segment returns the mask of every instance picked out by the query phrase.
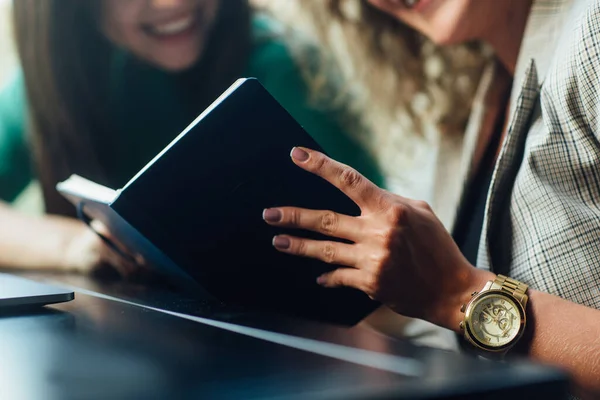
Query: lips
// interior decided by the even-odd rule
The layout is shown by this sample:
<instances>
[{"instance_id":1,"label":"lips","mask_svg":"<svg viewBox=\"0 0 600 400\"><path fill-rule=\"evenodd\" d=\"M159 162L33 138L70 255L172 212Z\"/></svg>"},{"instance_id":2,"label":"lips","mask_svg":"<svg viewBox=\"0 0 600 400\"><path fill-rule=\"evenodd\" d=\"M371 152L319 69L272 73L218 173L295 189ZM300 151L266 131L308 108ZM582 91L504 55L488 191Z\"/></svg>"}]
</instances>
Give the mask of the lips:
<instances>
[{"instance_id":1,"label":"lips","mask_svg":"<svg viewBox=\"0 0 600 400\"><path fill-rule=\"evenodd\" d=\"M421 12L427 9L428 7L432 2L432 0L389 0L396 4L400 4L406 8L412 10L412 11Z\"/></svg>"},{"instance_id":2,"label":"lips","mask_svg":"<svg viewBox=\"0 0 600 400\"><path fill-rule=\"evenodd\" d=\"M187 15L175 18L165 22L149 24L144 25L144 30L151 35L161 37L167 37L181 34L193 28L198 17L194 14L187 14Z\"/></svg>"}]
</instances>

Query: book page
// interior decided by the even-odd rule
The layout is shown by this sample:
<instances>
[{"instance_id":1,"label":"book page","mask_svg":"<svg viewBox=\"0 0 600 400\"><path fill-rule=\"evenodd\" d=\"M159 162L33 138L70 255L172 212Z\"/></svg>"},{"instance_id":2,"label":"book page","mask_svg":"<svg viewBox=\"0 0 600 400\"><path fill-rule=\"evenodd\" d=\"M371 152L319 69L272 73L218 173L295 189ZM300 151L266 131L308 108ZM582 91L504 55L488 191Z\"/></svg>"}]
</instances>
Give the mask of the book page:
<instances>
[{"instance_id":1,"label":"book page","mask_svg":"<svg viewBox=\"0 0 600 400\"><path fill-rule=\"evenodd\" d=\"M73 175L65 181L58 183L56 187L58 191L70 200L74 197L83 200L89 200L106 204L110 204L114 202L119 195L119 191L111 189L76 175Z\"/></svg>"}]
</instances>

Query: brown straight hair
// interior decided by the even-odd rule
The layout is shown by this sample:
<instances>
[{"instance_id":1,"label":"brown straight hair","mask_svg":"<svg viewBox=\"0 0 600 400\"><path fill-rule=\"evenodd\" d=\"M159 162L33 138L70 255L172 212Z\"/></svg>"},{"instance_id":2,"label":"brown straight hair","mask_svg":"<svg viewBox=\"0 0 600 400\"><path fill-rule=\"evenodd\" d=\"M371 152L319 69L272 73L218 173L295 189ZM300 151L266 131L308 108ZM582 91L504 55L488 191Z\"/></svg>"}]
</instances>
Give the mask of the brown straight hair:
<instances>
[{"instance_id":1,"label":"brown straight hair","mask_svg":"<svg viewBox=\"0 0 600 400\"><path fill-rule=\"evenodd\" d=\"M55 184L74 172L101 183L107 182L103 166L110 162L113 145L110 140L115 137L110 122L108 93L111 56L115 49L100 30L101 0L19 0L14 2L14 22L18 51L23 69L28 100L29 122L29 139L32 145L34 163L42 188L47 213L74 216L74 209L55 190ZM181 92L192 109L201 111L243 72L251 48L250 6L247 0L226 0L220 5L217 20L208 40L208 45L199 62L190 70L180 74Z\"/></svg>"}]
</instances>

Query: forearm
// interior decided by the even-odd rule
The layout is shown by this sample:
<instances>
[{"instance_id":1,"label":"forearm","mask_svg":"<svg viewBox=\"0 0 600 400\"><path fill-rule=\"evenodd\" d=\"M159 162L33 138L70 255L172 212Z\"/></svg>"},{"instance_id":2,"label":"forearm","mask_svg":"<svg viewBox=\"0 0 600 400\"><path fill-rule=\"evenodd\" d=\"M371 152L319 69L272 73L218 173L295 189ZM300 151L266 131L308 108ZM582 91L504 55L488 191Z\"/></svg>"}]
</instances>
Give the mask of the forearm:
<instances>
[{"instance_id":1,"label":"forearm","mask_svg":"<svg viewBox=\"0 0 600 400\"><path fill-rule=\"evenodd\" d=\"M534 359L544 363L555 365L564 369L570 373L577 387L578 394L591 398L600 398L600 310L585 307L546 293L530 290L529 295L528 313L533 316L534 332L529 348L530 356Z\"/></svg>"},{"instance_id":2,"label":"forearm","mask_svg":"<svg viewBox=\"0 0 600 400\"><path fill-rule=\"evenodd\" d=\"M536 361L556 366L568 372L576 385L575 391L579 395L586 398L600 398L600 310L586 307L549 294L530 289L528 293L527 316L533 335L521 339L529 342L523 343L528 350L529 357ZM462 290L462 294L452 306L453 311L446 310L447 315L452 315L450 320L441 321L441 325L453 330L458 333L462 333L458 326L464 315L459 310L461 304L469 301L472 292L481 290L486 281L493 280L496 276L488 271L474 270L469 285Z\"/></svg>"},{"instance_id":3,"label":"forearm","mask_svg":"<svg viewBox=\"0 0 600 400\"><path fill-rule=\"evenodd\" d=\"M67 254L70 244L86 227L78 221L64 217L50 216L36 217L22 214L12 209L4 203L0 203L0 268L13 269L59 269L63 270L76 269Z\"/></svg>"}]
</instances>

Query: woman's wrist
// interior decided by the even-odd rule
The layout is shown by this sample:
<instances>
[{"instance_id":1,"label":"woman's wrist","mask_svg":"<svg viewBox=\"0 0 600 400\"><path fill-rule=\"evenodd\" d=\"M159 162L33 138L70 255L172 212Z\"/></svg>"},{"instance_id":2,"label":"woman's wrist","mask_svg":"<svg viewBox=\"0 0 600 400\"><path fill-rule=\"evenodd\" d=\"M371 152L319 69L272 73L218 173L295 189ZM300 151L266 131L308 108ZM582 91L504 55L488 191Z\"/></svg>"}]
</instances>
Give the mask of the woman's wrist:
<instances>
[{"instance_id":1,"label":"woman's wrist","mask_svg":"<svg viewBox=\"0 0 600 400\"><path fill-rule=\"evenodd\" d=\"M437 320L430 321L460 334L459 324L464 320L464 314L461 310L462 305L467 303L471 300L473 292L479 292L489 280L494 280L496 275L490 271L484 270L469 266L463 277L457 278L455 286L457 290L454 292L450 291L441 299L439 308L435 315L437 316Z\"/></svg>"}]
</instances>

